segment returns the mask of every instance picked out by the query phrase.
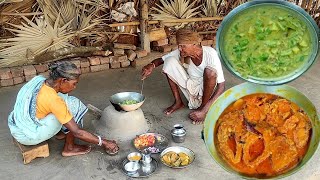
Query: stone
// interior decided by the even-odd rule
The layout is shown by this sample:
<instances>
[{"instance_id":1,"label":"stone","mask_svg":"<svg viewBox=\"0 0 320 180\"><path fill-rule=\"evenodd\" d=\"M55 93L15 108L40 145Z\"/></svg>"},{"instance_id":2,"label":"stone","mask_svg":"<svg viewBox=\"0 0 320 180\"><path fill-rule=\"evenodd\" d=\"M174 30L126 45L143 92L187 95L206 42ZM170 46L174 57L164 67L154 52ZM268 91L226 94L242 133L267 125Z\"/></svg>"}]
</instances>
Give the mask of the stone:
<instances>
[{"instance_id":1,"label":"stone","mask_svg":"<svg viewBox=\"0 0 320 180\"><path fill-rule=\"evenodd\" d=\"M171 45L162 45L164 46L160 46L154 47L154 50L158 51L163 53L170 52L172 49Z\"/></svg>"},{"instance_id":2,"label":"stone","mask_svg":"<svg viewBox=\"0 0 320 180\"><path fill-rule=\"evenodd\" d=\"M118 43L114 43L114 48L125 49L127 49L136 50L136 46L131 44L124 44Z\"/></svg>"},{"instance_id":3,"label":"stone","mask_svg":"<svg viewBox=\"0 0 320 180\"><path fill-rule=\"evenodd\" d=\"M118 61L119 57L120 56L109 56L110 62L111 63L115 63L113 62L117 63L119 60Z\"/></svg>"},{"instance_id":4,"label":"stone","mask_svg":"<svg viewBox=\"0 0 320 180\"><path fill-rule=\"evenodd\" d=\"M127 55L129 61L132 61L136 58L137 54L132 50L125 50L125 54Z\"/></svg>"},{"instance_id":5,"label":"stone","mask_svg":"<svg viewBox=\"0 0 320 180\"><path fill-rule=\"evenodd\" d=\"M178 45L170 45L171 47L171 51L173 51L177 49L178 49Z\"/></svg>"},{"instance_id":6,"label":"stone","mask_svg":"<svg viewBox=\"0 0 320 180\"><path fill-rule=\"evenodd\" d=\"M10 69L11 68L0 68L0 79L3 80L8 79L12 79L12 77L13 77L11 72Z\"/></svg>"},{"instance_id":7,"label":"stone","mask_svg":"<svg viewBox=\"0 0 320 180\"><path fill-rule=\"evenodd\" d=\"M88 59L90 63L90 65L95 66L95 65L99 65L100 63L100 57L98 56L91 56L93 57L88 57Z\"/></svg>"},{"instance_id":8,"label":"stone","mask_svg":"<svg viewBox=\"0 0 320 180\"><path fill-rule=\"evenodd\" d=\"M41 75L46 78L49 78L50 72L51 71L48 71L38 74Z\"/></svg>"},{"instance_id":9,"label":"stone","mask_svg":"<svg viewBox=\"0 0 320 180\"><path fill-rule=\"evenodd\" d=\"M5 87L14 85L14 82L12 78L10 79L1 79L0 81L0 85L1 87Z\"/></svg>"},{"instance_id":10,"label":"stone","mask_svg":"<svg viewBox=\"0 0 320 180\"><path fill-rule=\"evenodd\" d=\"M128 60L127 55L122 55L124 56L119 56L118 60L119 62L123 62Z\"/></svg>"},{"instance_id":11,"label":"stone","mask_svg":"<svg viewBox=\"0 0 320 180\"><path fill-rule=\"evenodd\" d=\"M148 55L148 52L145 50L141 49L134 52L137 54L137 58L139 58L144 57Z\"/></svg>"},{"instance_id":12,"label":"stone","mask_svg":"<svg viewBox=\"0 0 320 180\"><path fill-rule=\"evenodd\" d=\"M105 70L109 69L109 64L102 64L104 65L90 66L91 73L92 72L96 72Z\"/></svg>"},{"instance_id":13,"label":"stone","mask_svg":"<svg viewBox=\"0 0 320 180\"><path fill-rule=\"evenodd\" d=\"M86 58L81 60L80 61L80 66L81 68L85 68L90 66L90 63L88 59Z\"/></svg>"},{"instance_id":14,"label":"stone","mask_svg":"<svg viewBox=\"0 0 320 180\"><path fill-rule=\"evenodd\" d=\"M14 77L13 80L14 85L19 84L24 82L24 77L23 76L21 77Z\"/></svg>"},{"instance_id":15,"label":"stone","mask_svg":"<svg viewBox=\"0 0 320 180\"><path fill-rule=\"evenodd\" d=\"M40 73L44 73L42 72L48 71L48 65L44 64L42 65L34 65L34 69L35 68L37 73L39 74Z\"/></svg>"},{"instance_id":16,"label":"stone","mask_svg":"<svg viewBox=\"0 0 320 180\"><path fill-rule=\"evenodd\" d=\"M82 74L87 73L91 72L90 71L90 67L81 67L81 69L80 69Z\"/></svg>"},{"instance_id":17,"label":"stone","mask_svg":"<svg viewBox=\"0 0 320 180\"><path fill-rule=\"evenodd\" d=\"M130 61L128 59L127 61L121 62L121 66L122 68L130 66Z\"/></svg>"},{"instance_id":18,"label":"stone","mask_svg":"<svg viewBox=\"0 0 320 180\"><path fill-rule=\"evenodd\" d=\"M118 63L111 63L111 69L116 69L121 67L121 66L120 62L116 62Z\"/></svg>"},{"instance_id":19,"label":"stone","mask_svg":"<svg viewBox=\"0 0 320 180\"><path fill-rule=\"evenodd\" d=\"M169 44L173 44L173 45L177 44L176 37L175 35L171 35L170 37L169 35L168 41L169 39Z\"/></svg>"},{"instance_id":20,"label":"stone","mask_svg":"<svg viewBox=\"0 0 320 180\"><path fill-rule=\"evenodd\" d=\"M101 116L100 120L92 120L92 124L97 133L104 136L117 141L123 141L135 139L136 135L142 134L147 132L149 128L146 120L144 116L143 112L140 107L136 110L128 112L124 111L118 111L111 105L110 105L104 109Z\"/></svg>"},{"instance_id":21,"label":"stone","mask_svg":"<svg viewBox=\"0 0 320 180\"><path fill-rule=\"evenodd\" d=\"M124 54L124 49L114 48L112 48L112 52L114 56L120 55L124 55L125 53Z\"/></svg>"},{"instance_id":22,"label":"stone","mask_svg":"<svg viewBox=\"0 0 320 180\"><path fill-rule=\"evenodd\" d=\"M21 77L24 76L23 69L22 67L12 67L11 69L10 67L11 73L13 78L17 77Z\"/></svg>"},{"instance_id":23,"label":"stone","mask_svg":"<svg viewBox=\"0 0 320 180\"><path fill-rule=\"evenodd\" d=\"M106 64L110 63L110 58L108 57L100 57L100 60L101 64Z\"/></svg>"},{"instance_id":24,"label":"stone","mask_svg":"<svg viewBox=\"0 0 320 180\"><path fill-rule=\"evenodd\" d=\"M36 76L35 74L33 75L26 75L25 77L25 81L29 82L27 81L29 81Z\"/></svg>"},{"instance_id":25,"label":"stone","mask_svg":"<svg viewBox=\"0 0 320 180\"><path fill-rule=\"evenodd\" d=\"M160 39L162 40L154 41L153 40L152 45L155 46L161 46L169 44L168 43L168 39Z\"/></svg>"},{"instance_id":26,"label":"stone","mask_svg":"<svg viewBox=\"0 0 320 180\"><path fill-rule=\"evenodd\" d=\"M36 70L33 65L29 65L27 66L23 66L24 71L24 75L27 76L37 75L36 74Z\"/></svg>"}]
</instances>

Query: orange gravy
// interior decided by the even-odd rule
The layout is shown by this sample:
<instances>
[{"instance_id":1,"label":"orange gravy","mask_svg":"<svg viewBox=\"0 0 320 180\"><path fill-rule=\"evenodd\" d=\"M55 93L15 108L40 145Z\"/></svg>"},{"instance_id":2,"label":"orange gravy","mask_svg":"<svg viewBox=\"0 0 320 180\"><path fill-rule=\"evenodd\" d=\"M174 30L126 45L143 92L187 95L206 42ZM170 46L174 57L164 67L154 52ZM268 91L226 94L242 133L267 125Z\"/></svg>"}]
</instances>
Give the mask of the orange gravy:
<instances>
[{"instance_id":1,"label":"orange gravy","mask_svg":"<svg viewBox=\"0 0 320 180\"><path fill-rule=\"evenodd\" d=\"M225 161L234 169L240 173L247 176L262 178L271 177L284 173L297 166L298 164L303 158L307 151L309 146L312 129L309 129L309 135L307 144L301 148L296 147L297 153L297 158L290 163L285 168L280 171L274 170L273 165L272 158L272 154L267 158L255 167L251 167L246 164L242 157L240 163L234 163L225 156L224 151L221 147L220 142L218 139L218 129L220 125L225 119L221 118L225 115L231 112L238 111L243 111L246 107L248 103L256 103L260 106L262 104L258 101L271 102L277 99L282 99L284 98L275 95L259 93L246 96L242 98L243 102L241 101L233 103L226 108L219 118L216 124L215 131L215 145L218 151ZM259 137L249 148L249 153L251 162L258 158L266 149L263 138ZM235 155L237 151L236 148L237 144L236 143L235 135L231 134L228 138L227 145L232 151ZM291 107L299 107L291 101ZM304 113L302 109L297 110ZM278 136L282 136L281 134L277 134ZM246 142L240 142L244 144ZM284 122L287 120L283 120ZM307 120L310 121L310 119Z\"/></svg>"}]
</instances>

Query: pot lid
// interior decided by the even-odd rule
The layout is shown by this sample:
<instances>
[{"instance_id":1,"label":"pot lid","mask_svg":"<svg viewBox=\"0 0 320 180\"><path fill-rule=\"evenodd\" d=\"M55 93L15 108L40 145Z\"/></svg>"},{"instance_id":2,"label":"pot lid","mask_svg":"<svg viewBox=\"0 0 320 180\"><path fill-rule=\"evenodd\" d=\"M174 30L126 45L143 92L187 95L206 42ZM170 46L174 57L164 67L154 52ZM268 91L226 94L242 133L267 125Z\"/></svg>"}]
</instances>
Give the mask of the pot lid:
<instances>
[{"instance_id":1,"label":"pot lid","mask_svg":"<svg viewBox=\"0 0 320 180\"><path fill-rule=\"evenodd\" d=\"M217 35L216 49L221 60L227 69L236 76L247 81L259 84L270 85L277 85L287 83L299 77L310 68L317 58L319 47L319 29L315 22L310 15L301 8L289 2L272 0L260 0L245 3L232 10L223 20L218 30Z\"/></svg>"}]
</instances>

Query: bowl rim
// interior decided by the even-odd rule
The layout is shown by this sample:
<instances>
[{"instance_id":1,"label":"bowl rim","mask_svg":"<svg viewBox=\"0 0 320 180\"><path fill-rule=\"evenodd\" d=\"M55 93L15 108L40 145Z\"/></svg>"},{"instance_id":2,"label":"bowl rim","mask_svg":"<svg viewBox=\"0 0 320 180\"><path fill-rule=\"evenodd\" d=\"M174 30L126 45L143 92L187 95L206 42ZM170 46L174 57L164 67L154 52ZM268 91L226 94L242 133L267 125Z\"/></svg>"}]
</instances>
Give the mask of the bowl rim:
<instances>
[{"instance_id":1,"label":"bowl rim","mask_svg":"<svg viewBox=\"0 0 320 180\"><path fill-rule=\"evenodd\" d=\"M160 156L160 160L162 163L163 164L167 166L168 167L176 169L180 169L188 167L189 165L193 163L196 157L195 153L191 149L184 146L170 146L168 147L161 152ZM173 149L174 148L185 149L191 152L193 158L190 159L192 159L189 164L184 166L180 166L176 167L167 165L164 161L163 163L162 156L163 156L168 152L165 152L171 149Z\"/></svg>"},{"instance_id":2,"label":"bowl rim","mask_svg":"<svg viewBox=\"0 0 320 180\"><path fill-rule=\"evenodd\" d=\"M217 32L216 49L218 55L220 59L226 68L230 72L237 77L243 80L254 83L266 85L279 85L287 83L292 81L299 77L303 74L317 61L319 54L319 28L313 18L305 11L300 7L292 3L286 1L272 0L258 0L247 2L238 6L225 16ZM223 47L220 47L220 44L222 44L222 36L225 32L225 28L237 14L242 12L254 6L260 6L263 5L279 5L283 8L296 12L301 18L305 19L306 24L310 27L309 31L317 37L315 41L311 38L311 43L316 45L311 49L311 53L307 62L301 67L297 69L290 73L290 74L272 79L273 78L252 78L248 77L248 78L243 77L240 73L233 68L229 61L224 58L223 53ZM312 53L315 49L317 53Z\"/></svg>"}]
</instances>

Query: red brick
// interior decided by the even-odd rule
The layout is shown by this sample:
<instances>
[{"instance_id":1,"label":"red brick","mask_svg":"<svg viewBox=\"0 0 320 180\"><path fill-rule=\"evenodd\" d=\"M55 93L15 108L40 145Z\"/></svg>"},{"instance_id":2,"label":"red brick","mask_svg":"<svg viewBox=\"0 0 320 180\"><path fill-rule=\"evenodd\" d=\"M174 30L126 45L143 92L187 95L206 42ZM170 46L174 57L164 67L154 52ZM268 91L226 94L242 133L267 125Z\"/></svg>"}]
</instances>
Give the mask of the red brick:
<instances>
[{"instance_id":1,"label":"red brick","mask_svg":"<svg viewBox=\"0 0 320 180\"><path fill-rule=\"evenodd\" d=\"M111 68L113 69L120 68L121 67L120 63L111 63Z\"/></svg>"},{"instance_id":2,"label":"red brick","mask_svg":"<svg viewBox=\"0 0 320 180\"><path fill-rule=\"evenodd\" d=\"M50 72L48 71L41 73L38 74L44 76L45 78L49 78L49 76Z\"/></svg>"},{"instance_id":3,"label":"red brick","mask_svg":"<svg viewBox=\"0 0 320 180\"><path fill-rule=\"evenodd\" d=\"M0 79L4 79L2 80L7 79L12 79L12 77L13 77L11 72L9 68L0 68Z\"/></svg>"},{"instance_id":4,"label":"red brick","mask_svg":"<svg viewBox=\"0 0 320 180\"><path fill-rule=\"evenodd\" d=\"M44 64L42 65L34 65L34 69L35 68L37 73L40 74L38 73L42 73L48 70L48 65Z\"/></svg>"},{"instance_id":5,"label":"red brick","mask_svg":"<svg viewBox=\"0 0 320 180\"><path fill-rule=\"evenodd\" d=\"M125 50L125 54L127 55L128 59L128 60L132 61L136 58L137 54L132 50Z\"/></svg>"},{"instance_id":6,"label":"red brick","mask_svg":"<svg viewBox=\"0 0 320 180\"><path fill-rule=\"evenodd\" d=\"M13 83L16 85L17 84L23 83L24 81L24 77L14 77L13 79Z\"/></svg>"},{"instance_id":7,"label":"red brick","mask_svg":"<svg viewBox=\"0 0 320 180\"><path fill-rule=\"evenodd\" d=\"M128 60L128 59L127 55L122 55L124 56L119 56L118 60L120 61L118 62L123 62Z\"/></svg>"},{"instance_id":8,"label":"red brick","mask_svg":"<svg viewBox=\"0 0 320 180\"><path fill-rule=\"evenodd\" d=\"M26 75L25 77L25 81L29 81L36 76L35 74L33 75Z\"/></svg>"},{"instance_id":9,"label":"red brick","mask_svg":"<svg viewBox=\"0 0 320 180\"><path fill-rule=\"evenodd\" d=\"M90 71L90 67L83 67L82 69L81 67L81 72L82 74L87 73L91 72Z\"/></svg>"},{"instance_id":10,"label":"red brick","mask_svg":"<svg viewBox=\"0 0 320 180\"><path fill-rule=\"evenodd\" d=\"M119 60L119 56L109 56L110 63L115 63L113 62L117 63Z\"/></svg>"},{"instance_id":11,"label":"red brick","mask_svg":"<svg viewBox=\"0 0 320 180\"><path fill-rule=\"evenodd\" d=\"M10 68L13 79L15 77L20 77L24 76L23 69L22 67L12 67L13 68Z\"/></svg>"},{"instance_id":12,"label":"red brick","mask_svg":"<svg viewBox=\"0 0 320 180\"><path fill-rule=\"evenodd\" d=\"M81 59L80 64L81 68L85 68L90 66L89 60L86 58L82 60Z\"/></svg>"},{"instance_id":13,"label":"red brick","mask_svg":"<svg viewBox=\"0 0 320 180\"><path fill-rule=\"evenodd\" d=\"M97 66L90 66L90 71L92 72L96 72L101 71L101 69L100 65L95 65Z\"/></svg>"},{"instance_id":14,"label":"red brick","mask_svg":"<svg viewBox=\"0 0 320 180\"><path fill-rule=\"evenodd\" d=\"M33 65L27 65L29 66L25 66L23 67L24 71L24 75L27 76L36 75L36 70Z\"/></svg>"},{"instance_id":15,"label":"red brick","mask_svg":"<svg viewBox=\"0 0 320 180\"><path fill-rule=\"evenodd\" d=\"M90 63L90 65L94 65L92 66L96 65L99 65L100 63L100 57L98 56L91 56L93 57L88 57L88 59Z\"/></svg>"},{"instance_id":16,"label":"red brick","mask_svg":"<svg viewBox=\"0 0 320 180\"><path fill-rule=\"evenodd\" d=\"M76 68L80 68L81 67L80 58L76 58L78 59L74 59L70 61L78 67Z\"/></svg>"},{"instance_id":17,"label":"red brick","mask_svg":"<svg viewBox=\"0 0 320 180\"><path fill-rule=\"evenodd\" d=\"M163 53L170 52L172 49L171 45L163 45L165 46L160 46L154 47L156 51L163 52Z\"/></svg>"},{"instance_id":18,"label":"red brick","mask_svg":"<svg viewBox=\"0 0 320 180\"><path fill-rule=\"evenodd\" d=\"M152 42L152 45L155 46L161 46L169 44L168 43L168 39L163 39L156 41Z\"/></svg>"},{"instance_id":19,"label":"red brick","mask_svg":"<svg viewBox=\"0 0 320 180\"><path fill-rule=\"evenodd\" d=\"M148 52L145 50L138 50L134 52L137 54L137 58L139 58L144 57L148 55Z\"/></svg>"},{"instance_id":20,"label":"red brick","mask_svg":"<svg viewBox=\"0 0 320 180\"><path fill-rule=\"evenodd\" d=\"M112 50L114 56L119 55L124 55L124 49L114 48Z\"/></svg>"},{"instance_id":21,"label":"red brick","mask_svg":"<svg viewBox=\"0 0 320 180\"><path fill-rule=\"evenodd\" d=\"M106 64L110 63L110 58L108 57L100 57L100 60L101 64Z\"/></svg>"},{"instance_id":22,"label":"red brick","mask_svg":"<svg viewBox=\"0 0 320 180\"><path fill-rule=\"evenodd\" d=\"M128 60L126 61L124 61L120 63L122 68L130 66L130 61Z\"/></svg>"},{"instance_id":23,"label":"red brick","mask_svg":"<svg viewBox=\"0 0 320 180\"><path fill-rule=\"evenodd\" d=\"M13 79L12 78L10 79L4 79L0 80L0 83L1 87L11 86L14 85Z\"/></svg>"},{"instance_id":24,"label":"red brick","mask_svg":"<svg viewBox=\"0 0 320 180\"><path fill-rule=\"evenodd\" d=\"M102 64L104 65L99 65L101 66L101 70L106 70L110 68L110 64Z\"/></svg>"},{"instance_id":25,"label":"red brick","mask_svg":"<svg viewBox=\"0 0 320 180\"><path fill-rule=\"evenodd\" d=\"M136 46L131 44L124 44L118 43L114 43L114 48L125 49L127 49L136 50Z\"/></svg>"}]
</instances>

